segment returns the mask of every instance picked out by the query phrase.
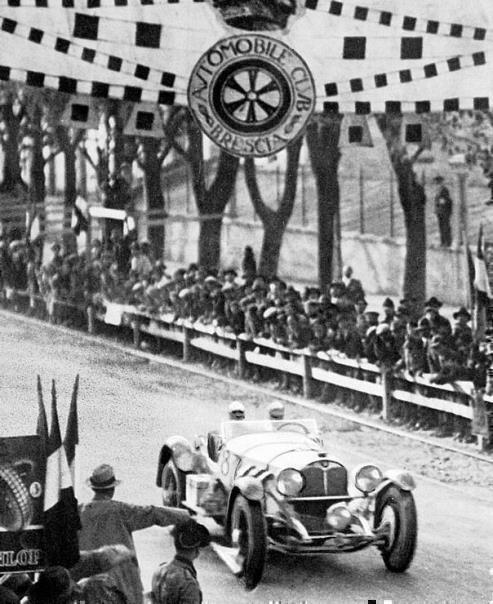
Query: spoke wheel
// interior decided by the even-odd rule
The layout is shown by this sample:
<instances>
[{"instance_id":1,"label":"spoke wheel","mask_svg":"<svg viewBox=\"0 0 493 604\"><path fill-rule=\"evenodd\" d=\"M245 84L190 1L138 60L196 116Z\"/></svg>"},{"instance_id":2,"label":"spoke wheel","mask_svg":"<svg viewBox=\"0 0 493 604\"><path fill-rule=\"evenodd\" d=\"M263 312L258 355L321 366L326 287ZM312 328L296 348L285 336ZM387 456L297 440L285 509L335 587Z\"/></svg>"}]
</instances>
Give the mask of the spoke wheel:
<instances>
[{"instance_id":1,"label":"spoke wheel","mask_svg":"<svg viewBox=\"0 0 493 604\"><path fill-rule=\"evenodd\" d=\"M417 541L417 516L414 498L410 492L401 490L395 486L391 486L382 493L377 502L374 526L386 534L386 543L380 547L385 566L392 572L404 572L410 565L414 557Z\"/></svg>"},{"instance_id":2,"label":"spoke wheel","mask_svg":"<svg viewBox=\"0 0 493 604\"><path fill-rule=\"evenodd\" d=\"M242 567L241 579L248 590L254 589L261 580L265 563L267 544L265 523L260 503L250 501L239 494L234 501L230 525L232 546L237 548L237 561Z\"/></svg>"},{"instance_id":3,"label":"spoke wheel","mask_svg":"<svg viewBox=\"0 0 493 604\"><path fill-rule=\"evenodd\" d=\"M162 497L163 505L171 507L180 507L186 496L186 477L185 473L178 469L173 461L171 460L163 467L161 486L162 484Z\"/></svg>"},{"instance_id":4,"label":"spoke wheel","mask_svg":"<svg viewBox=\"0 0 493 604\"><path fill-rule=\"evenodd\" d=\"M293 100L291 86L285 75L276 67L270 64L262 63L255 59L241 59L234 62L221 73L216 80L213 87L213 102L220 118L227 127L240 134L267 132L275 128L281 123L290 107Z\"/></svg>"}]
</instances>

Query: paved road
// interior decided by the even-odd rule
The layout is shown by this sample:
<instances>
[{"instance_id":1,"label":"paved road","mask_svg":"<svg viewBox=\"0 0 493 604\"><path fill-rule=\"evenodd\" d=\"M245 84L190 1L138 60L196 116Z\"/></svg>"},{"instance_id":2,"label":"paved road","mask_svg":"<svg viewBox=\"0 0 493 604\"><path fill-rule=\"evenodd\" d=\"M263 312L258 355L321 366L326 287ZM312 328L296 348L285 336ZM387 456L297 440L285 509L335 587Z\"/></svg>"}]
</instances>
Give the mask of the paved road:
<instances>
[{"instance_id":1,"label":"paved road","mask_svg":"<svg viewBox=\"0 0 493 604\"><path fill-rule=\"evenodd\" d=\"M79 452L80 478L77 491L81 500L91 496L82 481L96 464L106 461L113 463L123 481L118 493L119 498L138 503L159 502L159 493L154 485L156 461L159 448L166 436L177 433L190 437L215 425L224 417L226 405L232 398L240 398L246 404L249 417L262 417L261 400L250 392L176 369L154 364L102 347L79 336L60 333L47 327L34 326L15 319L8 320L0 312L0 416L3 436L33 432L36 424L36 372L42 376L48 403L49 381L56 377L62 426L68 409L71 386L76 372L81 374L81 387L79 401L81 441ZM254 592L246 593L211 550L204 551L197 565L205 596L209 604L234 603L300 602L340 604L390 600L394 603L487 603L492 599L493 581L488 569L493 566L493 517L491 503L474 499L464 486L463 491L421 479L416 494L420 521L419 546L415 562L408 573L398 576L386 572L377 551L367 550L356 554L302 559L275 554L270 557L263 582ZM154 567L172 554L166 529L154 528L139 533L138 544L144 579L147 584ZM346 463L353 464L362 461L361 453L365 447L363 431L360 450L357 454L346 451L347 432L336 428L325 435L329 448ZM293 416L299 412L294 407L287 410Z\"/></svg>"}]
</instances>

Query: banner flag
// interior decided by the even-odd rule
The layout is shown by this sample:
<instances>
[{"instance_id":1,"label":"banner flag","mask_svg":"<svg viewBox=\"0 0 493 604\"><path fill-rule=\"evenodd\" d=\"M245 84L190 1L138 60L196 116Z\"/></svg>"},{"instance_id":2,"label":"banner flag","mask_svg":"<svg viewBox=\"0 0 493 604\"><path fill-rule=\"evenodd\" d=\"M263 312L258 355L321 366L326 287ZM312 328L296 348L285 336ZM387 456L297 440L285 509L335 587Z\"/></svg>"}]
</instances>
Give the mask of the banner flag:
<instances>
[{"instance_id":1,"label":"banner flag","mask_svg":"<svg viewBox=\"0 0 493 604\"><path fill-rule=\"evenodd\" d=\"M80 528L80 522L77 503L74 493L71 476L64 447L62 443L57 407L55 383L53 379L52 386L51 427L48 441L44 509L45 549L48 565L60 565L70 568L79 560L78 536L77 532Z\"/></svg>"}]
</instances>

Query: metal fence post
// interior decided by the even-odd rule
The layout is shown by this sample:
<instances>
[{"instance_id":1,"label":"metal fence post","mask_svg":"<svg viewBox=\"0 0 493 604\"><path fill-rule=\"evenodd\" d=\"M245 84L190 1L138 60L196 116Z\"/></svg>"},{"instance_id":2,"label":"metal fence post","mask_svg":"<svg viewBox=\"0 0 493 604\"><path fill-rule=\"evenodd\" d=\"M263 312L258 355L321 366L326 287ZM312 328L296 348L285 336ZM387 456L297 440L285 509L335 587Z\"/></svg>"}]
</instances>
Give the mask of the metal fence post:
<instances>
[{"instance_id":1,"label":"metal fence post","mask_svg":"<svg viewBox=\"0 0 493 604\"><path fill-rule=\"evenodd\" d=\"M361 165L359 175L359 200L360 222L360 234L365 234L365 227L364 204L364 177L363 168Z\"/></svg>"},{"instance_id":2,"label":"metal fence post","mask_svg":"<svg viewBox=\"0 0 493 604\"><path fill-rule=\"evenodd\" d=\"M390 186L389 190L390 204L390 237L394 238L395 234L395 228L394 205L394 175L392 169L390 169Z\"/></svg>"}]
</instances>

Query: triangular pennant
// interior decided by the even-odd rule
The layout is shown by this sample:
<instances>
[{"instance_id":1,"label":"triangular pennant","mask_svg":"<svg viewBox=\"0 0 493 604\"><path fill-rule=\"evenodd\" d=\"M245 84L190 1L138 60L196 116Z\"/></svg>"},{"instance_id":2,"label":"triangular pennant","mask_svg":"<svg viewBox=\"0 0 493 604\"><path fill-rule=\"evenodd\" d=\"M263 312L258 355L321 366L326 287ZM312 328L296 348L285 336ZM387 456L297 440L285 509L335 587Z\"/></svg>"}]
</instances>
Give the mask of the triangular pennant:
<instances>
[{"instance_id":1,"label":"triangular pennant","mask_svg":"<svg viewBox=\"0 0 493 604\"><path fill-rule=\"evenodd\" d=\"M344 117L341 129L342 133L340 146L355 146L372 147L373 143L366 116L364 115L348 115Z\"/></svg>"},{"instance_id":2,"label":"triangular pennant","mask_svg":"<svg viewBox=\"0 0 493 604\"><path fill-rule=\"evenodd\" d=\"M43 397L41 381L39 374L37 377L38 409L38 415L36 433L41 439L41 445L43 450L46 450L49 435L48 434L48 426L46 412L44 404Z\"/></svg>"},{"instance_id":3,"label":"triangular pennant","mask_svg":"<svg viewBox=\"0 0 493 604\"><path fill-rule=\"evenodd\" d=\"M150 104L136 104L131 107L130 114L124 127L123 134L129 136L137 136L159 138L163 138L164 134L162 117L158 106Z\"/></svg>"},{"instance_id":4,"label":"triangular pennant","mask_svg":"<svg viewBox=\"0 0 493 604\"><path fill-rule=\"evenodd\" d=\"M79 383L79 375L77 375L74 384L65 435L63 443L64 445L68 464L71 471L73 485L74 483L74 468L76 449L79 442L78 417L77 402Z\"/></svg>"},{"instance_id":5,"label":"triangular pennant","mask_svg":"<svg viewBox=\"0 0 493 604\"><path fill-rule=\"evenodd\" d=\"M89 97L79 96L75 96L67 102L60 121L63 125L87 129L98 129L100 121L97 102Z\"/></svg>"}]
</instances>

